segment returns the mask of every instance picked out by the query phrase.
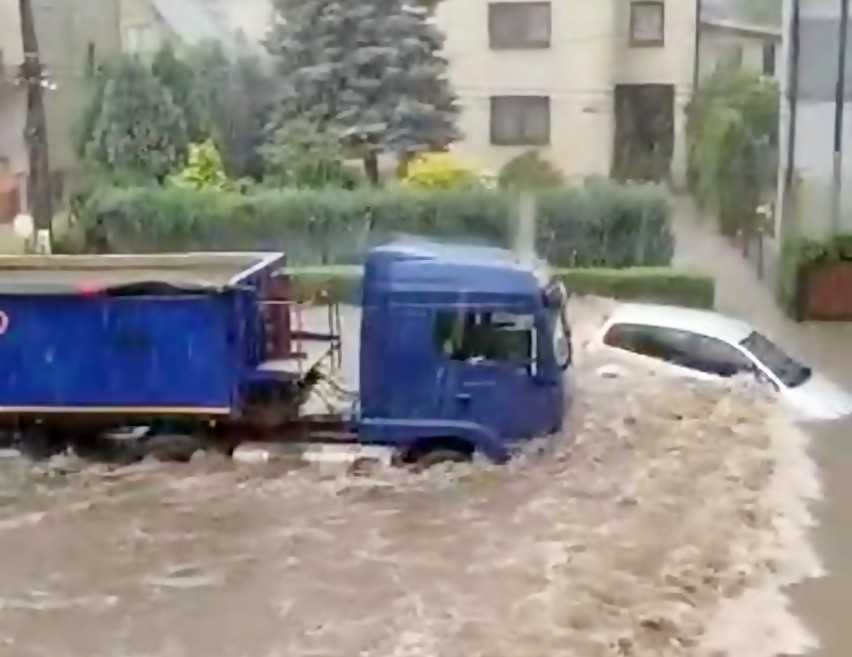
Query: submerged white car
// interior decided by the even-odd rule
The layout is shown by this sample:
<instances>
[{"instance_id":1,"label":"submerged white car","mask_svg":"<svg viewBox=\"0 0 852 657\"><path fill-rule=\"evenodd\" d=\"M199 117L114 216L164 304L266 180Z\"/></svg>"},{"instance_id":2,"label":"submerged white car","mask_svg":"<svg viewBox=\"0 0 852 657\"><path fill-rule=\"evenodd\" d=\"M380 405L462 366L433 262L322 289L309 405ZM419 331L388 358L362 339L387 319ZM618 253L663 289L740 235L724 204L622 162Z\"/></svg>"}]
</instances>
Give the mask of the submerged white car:
<instances>
[{"instance_id":1,"label":"submerged white car","mask_svg":"<svg viewBox=\"0 0 852 657\"><path fill-rule=\"evenodd\" d=\"M631 363L676 376L707 380L717 380L738 375L751 375L774 388L782 401L796 418L802 421L833 420L852 413L852 396L845 390L794 359L747 323L712 312L669 306L645 304L625 304L616 309L593 339L589 347L596 352L613 355L612 369L617 372L619 363Z\"/></svg>"}]
</instances>

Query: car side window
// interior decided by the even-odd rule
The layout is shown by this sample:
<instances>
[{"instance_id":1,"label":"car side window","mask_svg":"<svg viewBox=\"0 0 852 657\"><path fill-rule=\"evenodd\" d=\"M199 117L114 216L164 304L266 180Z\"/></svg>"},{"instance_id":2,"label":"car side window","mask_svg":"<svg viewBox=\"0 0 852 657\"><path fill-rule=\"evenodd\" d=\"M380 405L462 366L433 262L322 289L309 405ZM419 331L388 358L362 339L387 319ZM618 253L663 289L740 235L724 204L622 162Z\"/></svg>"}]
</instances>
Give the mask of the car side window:
<instances>
[{"instance_id":1,"label":"car side window","mask_svg":"<svg viewBox=\"0 0 852 657\"><path fill-rule=\"evenodd\" d=\"M605 344L638 354L662 360L672 364L718 376L729 377L745 372L753 371L753 365L747 357L735 348L717 339L686 331L645 325L616 324L612 326L604 338Z\"/></svg>"},{"instance_id":2,"label":"car side window","mask_svg":"<svg viewBox=\"0 0 852 657\"><path fill-rule=\"evenodd\" d=\"M720 340L706 336L691 334L695 346L690 350L693 360L691 367L701 371L723 377L730 377L749 372L753 372L755 368L753 363L741 352L732 346Z\"/></svg>"},{"instance_id":3,"label":"car side window","mask_svg":"<svg viewBox=\"0 0 852 657\"><path fill-rule=\"evenodd\" d=\"M640 355L677 364L682 360L678 344L678 336L674 335L670 330L652 326L628 324L615 324L607 331L603 341L607 345Z\"/></svg>"}]
</instances>

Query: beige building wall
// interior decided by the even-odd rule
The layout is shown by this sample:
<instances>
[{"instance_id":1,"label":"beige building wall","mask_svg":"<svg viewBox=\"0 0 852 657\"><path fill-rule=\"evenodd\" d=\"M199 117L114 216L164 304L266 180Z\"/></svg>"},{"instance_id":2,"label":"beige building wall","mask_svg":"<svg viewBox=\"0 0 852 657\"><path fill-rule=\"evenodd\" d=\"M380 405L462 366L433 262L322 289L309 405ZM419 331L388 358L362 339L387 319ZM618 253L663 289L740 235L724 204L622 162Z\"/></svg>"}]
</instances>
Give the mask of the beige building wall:
<instances>
[{"instance_id":1,"label":"beige building wall","mask_svg":"<svg viewBox=\"0 0 852 657\"><path fill-rule=\"evenodd\" d=\"M674 186L684 186L686 179L686 110L692 94L695 68L696 34L697 25L696 2L692 0L667 0L665 4L665 38L663 47L630 47L630 2L618 1L617 28L615 82L619 84L669 84L674 86L674 148L671 171Z\"/></svg>"},{"instance_id":2,"label":"beige building wall","mask_svg":"<svg viewBox=\"0 0 852 657\"><path fill-rule=\"evenodd\" d=\"M536 50L491 50L489 46L488 0L444 0L438 7L436 19L446 35L445 54L450 63L450 78L459 98L462 111L459 126L464 136L456 148L486 170L496 173L507 161L530 148L522 146L493 146L490 133L490 97L497 95L549 95L551 99L551 144L539 150L559 166L567 176L609 173L612 132L612 102L611 97L615 51L612 37L616 0L590 3L552 2L551 48Z\"/></svg>"},{"instance_id":3,"label":"beige building wall","mask_svg":"<svg viewBox=\"0 0 852 657\"><path fill-rule=\"evenodd\" d=\"M660 47L634 47L630 40L630 0L602 0L582 2L552 1L551 48L536 50L492 50L489 46L488 15L489 0L443 0L435 17L447 36L446 55L450 62L450 76L463 108L460 125L465 137L455 148L493 173L509 160L530 147L493 146L490 136L490 96L508 94L550 95L551 99L551 144L538 150L558 165L568 177L609 174L612 166L614 127L614 93L616 84L670 84L675 86L675 148L672 169L676 181L683 178L685 167L685 108L691 94L694 63L696 17L694 0L665 0L665 44Z\"/></svg>"},{"instance_id":4,"label":"beige building wall","mask_svg":"<svg viewBox=\"0 0 852 657\"><path fill-rule=\"evenodd\" d=\"M150 53L155 51L164 43L178 44L178 40L165 24L157 13L149 0L118 0L120 13L119 18L119 31L123 50L132 53Z\"/></svg>"}]
</instances>

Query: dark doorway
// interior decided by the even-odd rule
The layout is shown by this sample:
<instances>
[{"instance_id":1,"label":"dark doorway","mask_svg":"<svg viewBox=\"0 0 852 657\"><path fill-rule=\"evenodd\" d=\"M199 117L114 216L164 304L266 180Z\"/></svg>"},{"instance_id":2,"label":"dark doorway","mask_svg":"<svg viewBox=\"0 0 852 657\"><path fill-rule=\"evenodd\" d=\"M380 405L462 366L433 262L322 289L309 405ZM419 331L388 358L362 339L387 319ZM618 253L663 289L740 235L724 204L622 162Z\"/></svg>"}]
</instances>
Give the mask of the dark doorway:
<instances>
[{"instance_id":1,"label":"dark doorway","mask_svg":"<svg viewBox=\"0 0 852 657\"><path fill-rule=\"evenodd\" d=\"M662 182L669 179L674 139L674 84L632 84L628 85L616 85L614 96L615 127L612 175L618 179Z\"/></svg>"}]
</instances>

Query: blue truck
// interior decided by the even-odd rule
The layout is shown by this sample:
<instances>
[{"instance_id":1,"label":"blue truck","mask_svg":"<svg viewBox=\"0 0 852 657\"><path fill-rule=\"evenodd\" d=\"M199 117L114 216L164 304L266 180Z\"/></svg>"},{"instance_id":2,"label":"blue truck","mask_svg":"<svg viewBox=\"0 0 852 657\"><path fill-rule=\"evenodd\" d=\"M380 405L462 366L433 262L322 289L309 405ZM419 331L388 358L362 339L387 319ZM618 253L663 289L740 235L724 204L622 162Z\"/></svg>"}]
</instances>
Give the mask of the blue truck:
<instances>
[{"instance_id":1,"label":"blue truck","mask_svg":"<svg viewBox=\"0 0 852 657\"><path fill-rule=\"evenodd\" d=\"M425 465L479 455L504 463L530 439L559 431L570 400L571 351L565 288L548 274L545 265L521 263L510 251L405 240L372 248L366 260L360 295L359 396L346 417L309 417L302 412L304 400L343 347L338 314L330 307L324 330L305 330L282 253L269 253L0 257L0 428L20 436L50 436L54 441L80 440L129 427L145 427L145 439L179 428L233 447L242 440L304 440L392 448L400 461Z\"/></svg>"}]
</instances>

